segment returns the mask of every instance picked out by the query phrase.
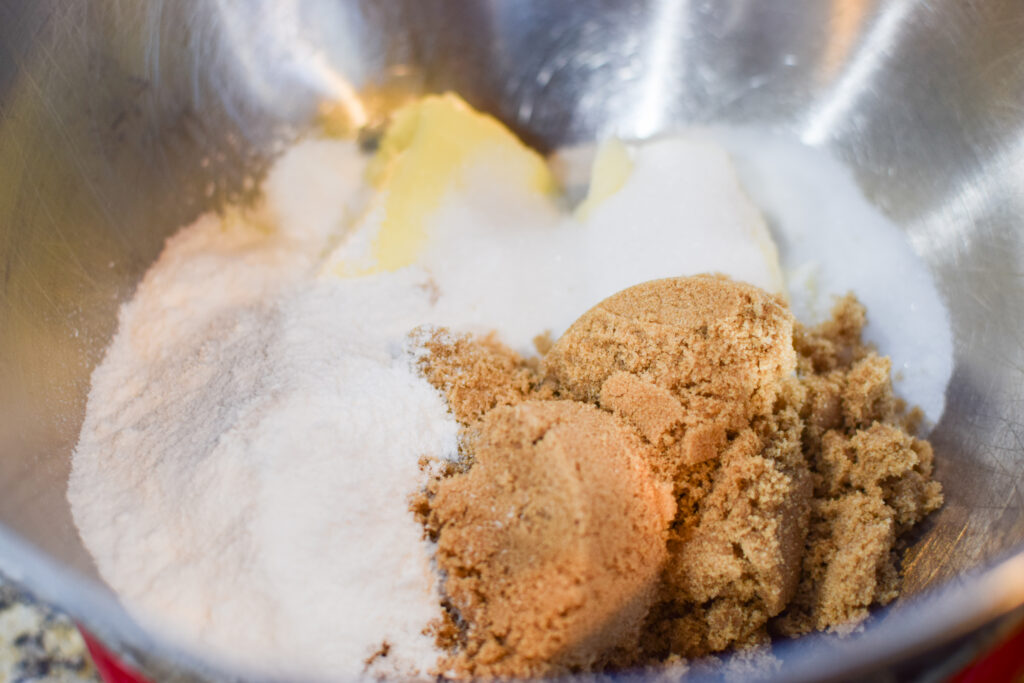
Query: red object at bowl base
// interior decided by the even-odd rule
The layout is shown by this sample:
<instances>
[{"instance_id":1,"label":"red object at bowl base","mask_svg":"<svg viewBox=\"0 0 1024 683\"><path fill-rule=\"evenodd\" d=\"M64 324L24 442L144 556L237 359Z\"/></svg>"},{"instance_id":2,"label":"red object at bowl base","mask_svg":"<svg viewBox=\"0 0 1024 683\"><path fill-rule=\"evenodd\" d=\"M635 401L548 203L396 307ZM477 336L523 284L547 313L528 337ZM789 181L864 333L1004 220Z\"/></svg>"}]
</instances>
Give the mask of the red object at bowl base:
<instances>
[{"instance_id":1,"label":"red object at bowl base","mask_svg":"<svg viewBox=\"0 0 1024 683\"><path fill-rule=\"evenodd\" d=\"M122 663L94 637L82 627L78 626L80 632L92 658L98 673L105 683L150 683L149 680Z\"/></svg>"},{"instance_id":2,"label":"red object at bowl base","mask_svg":"<svg viewBox=\"0 0 1024 683\"><path fill-rule=\"evenodd\" d=\"M1024 624L1013 635L979 659L969 665L951 679L949 683L1024 683ZM148 679L122 663L85 629L79 626L79 630L92 658L98 672L105 683L151 683Z\"/></svg>"},{"instance_id":3,"label":"red object at bowl base","mask_svg":"<svg viewBox=\"0 0 1024 683\"><path fill-rule=\"evenodd\" d=\"M950 683L1024 683L1024 623L1022 623L1011 636L950 679Z\"/></svg>"}]
</instances>

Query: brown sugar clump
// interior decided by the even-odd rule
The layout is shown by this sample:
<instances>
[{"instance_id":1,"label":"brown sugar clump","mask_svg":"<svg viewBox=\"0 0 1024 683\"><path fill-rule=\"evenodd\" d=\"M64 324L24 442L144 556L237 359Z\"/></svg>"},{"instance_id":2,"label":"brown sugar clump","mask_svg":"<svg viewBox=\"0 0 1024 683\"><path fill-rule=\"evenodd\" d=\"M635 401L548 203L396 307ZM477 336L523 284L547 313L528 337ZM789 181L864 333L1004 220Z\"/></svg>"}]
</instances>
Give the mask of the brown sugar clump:
<instances>
[{"instance_id":1,"label":"brown sugar clump","mask_svg":"<svg viewBox=\"0 0 1024 683\"><path fill-rule=\"evenodd\" d=\"M941 487L932 478L932 447L909 431L921 418L893 397L889 361L860 340L866 311L851 295L837 302L831 319L812 329L795 322L784 302L754 287L713 275L652 281L617 293L581 316L539 361L523 359L494 340L436 334L427 344L421 367L464 426L465 472L456 467L418 499L416 510L439 543L438 563L447 574L444 591L459 618L460 636L447 665L455 676L526 676L657 664L767 644L772 635L792 636L816 629L846 630L899 593L898 548L909 531L942 502Z\"/></svg>"},{"instance_id":2,"label":"brown sugar clump","mask_svg":"<svg viewBox=\"0 0 1024 683\"><path fill-rule=\"evenodd\" d=\"M656 457L652 458L655 469L670 481L681 467L695 464L717 457L726 443L726 426L720 421L697 421L684 409L682 403L670 391L625 372L615 372L602 385L599 401L601 407L614 413L630 423L652 447Z\"/></svg>"},{"instance_id":3,"label":"brown sugar clump","mask_svg":"<svg viewBox=\"0 0 1024 683\"><path fill-rule=\"evenodd\" d=\"M543 368L571 398L596 403L604 383L614 372L626 372L676 395L694 420L722 419L740 427L751 415L769 413L776 397L778 379L792 372L797 362L792 343L793 316L782 302L758 288L714 275L652 281L626 289L608 298L580 317L556 343L543 360Z\"/></svg>"},{"instance_id":4,"label":"brown sugar clump","mask_svg":"<svg viewBox=\"0 0 1024 683\"><path fill-rule=\"evenodd\" d=\"M800 357L801 370L804 374L821 373L838 368L848 368L852 363L870 350L861 342L861 334L866 321L866 311L851 293L837 301L833 309L831 318L823 322L815 328L809 330L799 325L794 329L794 345Z\"/></svg>"},{"instance_id":5,"label":"brown sugar clump","mask_svg":"<svg viewBox=\"0 0 1024 683\"><path fill-rule=\"evenodd\" d=\"M772 623L773 632L791 636L822 629L848 631L867 615L870 606L890 602L898 596L900 581L895 548L902 536L943 503L940 483L932 480L933 454L930 444L913 436L905 427L920 419L901 413L901 404L893 398L888 359L880 356L861 341L861 330L866 321L864 309L851 295L837 302L832 319L815 328L796 327L794 341L799 353L800 376L808 397L801 410L804 421L804 450L811 467L814 484L810 529L802 562L801 582L786 612Z\"/></svg>"},{"instance_id":6,"label":"brown sugar clump","mask_svg":"<svg viewBox=\"0 0 1024 683\"><path fill-rule=\"evenodd\" d=\"M458 421L463 424L470 424L497 406L517 404L535 393L541 382L537 372L514 351L499 342L493 334L482 338L474 338L468 335L453 335L445 330L420 329L413 335L426 353L421 362L421 369L427 380L446 395L449 407Z\"/></svg>"},{"instance_id":7,"label":"brown sugar clump","mask_svg":"<svg viewBox=\"0 0 1024 683\"><path fill-rule=\"evenodd\" d=\"M430 519L438 538L437 561L446 577L443 590L468 626L465 649L447 663L459 676L535 676L601 668L617 661L628 663L636 649L641 626L656 595L665 556L665 532L676 507L669 493L648 471L639 439L613 417L589 405L563 401L531 401L490 411L472 435L475 463L468 473L441 481L434 494Z\"/></svg>"},{"instance_id":8,"label":"brown sugar clump","mask_svg":"<svg viewBox=\"0 0 1024 683\"><path fill-rule=\"evenodd\" d=\"M765 624L785 607L799 585L801 552L809 524L811 479L801 452L795 410L787 414L794 427L786 430L753 422L773 423L777 400L784 395L799 401L804 396L786 383L796 366L791 313L777 299L756 288L715 276L656 280L618 293L582 316L555 345L542 365L571 396L591 401L598 386L597 402L635 427L649 445L652 468L683 492L673 530L663 596L668 613L686 615L673 621L670 651L692 656L765 639ZM699 492L689 482L694 465L719 459Z\"/></svg>"},{"instance_id":9,"label":"brown sugar clump","mask_svg":"<svg viewBox=\"0 0 1024 683\"><path fill-rule=\"evenodd\" d=\"M802 549L807 532L812 488L809 473L804 469L788 471L777 459L764 456L763 442L749 429L735 440L723 456L710 489L698 506L698 520L690 534L680 534L678 551L673 553L666 579L667 594L678 610L703 604L713 609L712 614L743 613L744 617L734 616L719 625L709 621L707 639L710 650L720 650L736 642L746 642L764 627L769 618L781 612L793 596L800 579ZM695 648L691 642L682 648L692 652Z\"/></svg>"}]
</instances>

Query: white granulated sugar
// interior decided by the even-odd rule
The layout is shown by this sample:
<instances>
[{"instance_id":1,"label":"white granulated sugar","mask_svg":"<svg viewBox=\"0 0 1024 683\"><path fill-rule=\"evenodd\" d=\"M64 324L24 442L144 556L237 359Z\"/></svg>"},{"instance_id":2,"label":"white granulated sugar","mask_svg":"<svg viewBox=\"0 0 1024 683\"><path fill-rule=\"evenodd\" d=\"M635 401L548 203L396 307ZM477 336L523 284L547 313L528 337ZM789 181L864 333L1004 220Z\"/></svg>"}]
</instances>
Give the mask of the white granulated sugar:
<instances>
[{"instance_id":1,"label":"white granulated sugar","mask_svg":"<svg viewBox=\"0 0 1024 683\"><path fill-rule=\"evenodd\" d=\"M866 200L848 169L822 152L759 130L714 130L714 135L733 155L743 185L771 223L787 279L791 303L796 316L809 325L827 317L836 297L852 291L868 310L864 337L891 359L895 392L910 404L921 407L930 422L937 422L944 411L946 388L953 373L953 337L948 313L933 279L925 264L914 253L903 231Z\"/></svg>"},{"instance_id":2,"label":"white granulated sugar","mask_svg":"<svg viewBox=\"0 0 1024 683\"><path fill-rule=\"evenodd\" d=\"M557 337L582 313L621 289L652 279L716 271L779 293L783 287L775 249L760 213L743 191L726 152L704 135L669 138L633 148L633 171L621 189L594 208L586 219L568 216L536 195L509 197L482 168L463 193L451 195L431 220L432 240L421 261L441 292L431 322L483 332L497 330L502 340L524 354L532 351L532 338L545 330Z\"/></svg>"},{"instance_id":3,"label":"white granulated sugar","mask_svg":"<svg viewBox=\"0 0 1024 683\"><path fill-rule=\"evenodd\" d=\"M271 217L279 231L305 246L315 256L320 257L319 251L334 237L340 234L361 210L368 198L369 190L362 180L366 165L366 158L354 144L340 144L336 141L314 139L295 146L275 163L263 184L263 188Z\"/></svg>"},{"instance_id":4,"label":"white granulated sugar","mask_svg":"<svg viewBox=\"0 0 1024 683\"><path fill-rule=\"evenodd\" d=\"M558 335L593 304L621 289L651 279L713 271L782 292L778 255L757 205L768 210L798 317L826 312L799 282L816 268L822 297L853 289L869 307L870 336L892 357L906 396L937 420L949 371L948 322L931 281L894 226L872 211L837 165L817 155L736 135L722 138L740 160L740 175L712 134L696 132L629 148L630 173L619 189L577 218L547 196L502 185L502 169L481 166L461 185L452 187L425 223L428 236L415 264L390 273L342 279L325 266L333 252L373 259L374 193L362 181L366 160L352 143L322 140L299 143L278 161L265 182L261 211L204 217L172 238L121 312L119 330L95 374L67 491L75 521L102 575L136 614L233 663L287 678L304 673L340 679L371 675L428 676L441 653L424 629L441 614L430 545L407 505L426 480L419 459L455 457L459 430L441 395L416 372L408 335L419 325L448 326L457 332L498 332L501 339L524 353L544 330ZM387 644L387 655L365 664Z\"/></svg>"}]
</instances>

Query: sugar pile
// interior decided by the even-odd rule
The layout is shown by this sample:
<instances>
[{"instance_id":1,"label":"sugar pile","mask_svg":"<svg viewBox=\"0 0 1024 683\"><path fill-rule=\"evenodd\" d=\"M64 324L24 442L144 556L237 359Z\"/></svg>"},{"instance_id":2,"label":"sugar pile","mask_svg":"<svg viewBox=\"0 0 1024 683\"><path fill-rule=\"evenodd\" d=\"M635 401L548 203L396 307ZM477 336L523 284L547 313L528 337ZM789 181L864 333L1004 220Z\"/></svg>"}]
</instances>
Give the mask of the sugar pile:
<instances>
[{"instance_id":1,"label":"sugar pile","mask_svg":"<svg viewBox=\"0 0 1024 683\"><path fill-rule=\"evenodd\" d=\"M780 294L784 287L775 249L762 216L741 188L729 157L721 147L706 138L692 137L671 138L633 150L633 170L619 191L594 207L585 219L567 217L549 206L532 208L501 192L485 173L478 174L465 188L466 201L450 202L440 208L435 218L436 236L421 258L442 293L430 322L456 329L485 333L495 329L503 341L522 353L531 353L533 336L546 330L557 338L580 314L617 291L646 280L704 272L720 272Z\"/></svg>"},{"instance_id":2,"label":"sugar pile","mask_svg":"<svg viewBox=\"0 0 1024 683\"><path fill-rule=\"evenodd\" d=\"M942 298L925 264L913 252L903 231L865 198L851 172L835 159L786 137L759 128L722 128L690 129L682 135L688 141L698 141L727 154L728 164L744 196L760 211L774 241L790 304L797 318L807 325L825 321L837 297L852 292L869 310L865 339L892 359L894 391L911 405L920 406L929 422L937 422L943 414L946 388L953 371L953 343L950 322ZM596 149L591 145L561 150L554 157L563 183L576 197L586 191L586 177ZM690 185L662 181L664 189L678 198L676 221L704 223L704 213L717 210L706 190L689 192ZM666 171L652 165L649 175L675 179L692 173L700 183L700 173L709 160L684 154L695 162L688 171ZM648 214L630 202L621 210L625 220L648 220ZM640 146L653 152L680 138L670 137ZM780 291L768 283L747 277L746 281L771 291Z\"/></svg>"},{"instance_id":3,"label":"sugar pile","mask_svg":"<svg viewBox=\"0 0 1024 683\"><path fill-rule=\"evenodd\" d=\"M450 458L457 450L457 425L440 394L412 369L406 338L411 329L427 323L470 333L497 330L504 341L525 352L538 332L560 333L581 313L611 293L640 281L713 270L777 291L783 286L770 239L759 213L742 190L726 153L706 135L660 141L634 150L632 172L619 191L593 207L586 218L568 217L551 198L505 191L500 168L485 168L454 187L430 219L430 237L417 262L396 271L346 278L332 276L323 265L363 235L345 229L358 220L374 191L362 183L365 160L348 141L306 141L286 152L265 183L265 206L257 213L206 216L174 236L120 314L120 328L95 375L67 492L76 524L103 577L134 611L217 653L279 675L310 672L333 676L428 674L440 654L425 628L440 614L431 548L408 508L408 497L423 485L420 457Z\"/></svg>"},{"instance_id":4,"label":"sugar pile","mask_svg":"<svg viewBox=\"0 0 1024 683\"><path fill-rule=\"evenodd\" d=\"M924 263L914 254L904 233L864 197L850 171L829 157L797 143L757 130L722 129L710 132L732 155L743 186L766 216L776 240L794 314L809 325L826 319L836 297L852 291L869 311L864 337L892 360L894 391L911 405L919 406L930 422L937 422L944 412L946 387L953 372L953 340L949 318L938 290Z\"/></svg>"}]
</instances>

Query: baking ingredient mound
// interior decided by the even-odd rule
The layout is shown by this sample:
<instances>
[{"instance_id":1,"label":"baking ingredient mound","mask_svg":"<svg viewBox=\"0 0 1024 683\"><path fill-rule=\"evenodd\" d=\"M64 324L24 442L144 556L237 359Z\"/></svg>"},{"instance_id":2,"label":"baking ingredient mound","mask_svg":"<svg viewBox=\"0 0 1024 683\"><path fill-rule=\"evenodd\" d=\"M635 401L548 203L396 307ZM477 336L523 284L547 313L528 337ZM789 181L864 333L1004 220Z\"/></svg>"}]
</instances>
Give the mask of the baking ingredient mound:
<instances>
[{"instance_id":1,"label":"baking ingredient mound","mask_svg":"<svg viewBox=\"0 0 1024 683\"><path fill-rule=\"evenodd\" d=\"M873 607L899 595L898 550L908 531L942 503L941 486L932 479L932 447L911 435L919 415L902 411L892 394L889 361L861 342L865 310L851 297L839 302L830 320L811 330L796 324L784 302L756 288L719 277L701 276L648 282L617 293L580 317L537 363L491 340L421 330L424 375L445 394L463 426L463 468L448 468L414 505L433 539L450 612L446 669L463 677L526 677L659 664L766 645L772 636L792 636L818 629L850 631Z\"/></svg>"},{"instance_id":2,"label":"baking ingredient mound","mask_svg":"<svg viewBox=\"0 0 1024 683\"><path fill-rule=\"evenodd\" d=\"M608 143L588 176L594 181L584 209L571 216L559 204L543 164L505 129L448 96L421 100L367 182L367 159L351 141L312 139L297 143L278 160L264 181L262 205L204 216L172 237L120 313L118 331L96 371L67 489L74 520L102 576L137 617L230 664L280 676L428 675L445 653L430 629L442 611L433 547L407 504L439 468L460 466L461 398L436 388L421 373L422 350L409 347L408 333L422 325L443 326L478 343L491 330L493 356L515 366L516 380L502 390L510 396L530 385L535 369L507 360L505 344L528 356L537 334L562 335L583 311L638 281L715 270L782 294L781 274L808 254L784 247L780 265L767 226L714 135L698 131L637 146ZM829 202L798 202L785 177L825 178L868 230L838 253L821 252L819 289L801 288L797 303L854 290L886 293L871 305L883 320L900 320L908 305L920 319L910 330L875 330L884 353L890 340L913 342L893 347L914 399L940 395L948 377L948 321L923 266L900 250L902 235L869 209L850 180L824 159L807 160L790 150L758 144L742 148L777 150L740 168L780 219L772 227L784 246L793 226L820 236L849 234L843 211L817 211ZM837 260L875 262L879 253L897 254L904 276L833 267ZM444 136L470 125L475 131L473 147L446 148ZM608 384L608 405L636 390L628 376ZM462 396L479 418L494 400L468 388ZM439 174L424 192L405 193L401 179ZM689 438L698 451L715 444L716 434ZM773 174L774 158L806 173ZM807 209L791 216L782 210L796 201ZM439 466L422 470L424 455Z\"/></svg>"}]
</instances>

